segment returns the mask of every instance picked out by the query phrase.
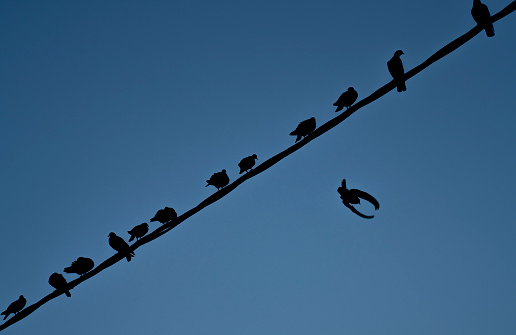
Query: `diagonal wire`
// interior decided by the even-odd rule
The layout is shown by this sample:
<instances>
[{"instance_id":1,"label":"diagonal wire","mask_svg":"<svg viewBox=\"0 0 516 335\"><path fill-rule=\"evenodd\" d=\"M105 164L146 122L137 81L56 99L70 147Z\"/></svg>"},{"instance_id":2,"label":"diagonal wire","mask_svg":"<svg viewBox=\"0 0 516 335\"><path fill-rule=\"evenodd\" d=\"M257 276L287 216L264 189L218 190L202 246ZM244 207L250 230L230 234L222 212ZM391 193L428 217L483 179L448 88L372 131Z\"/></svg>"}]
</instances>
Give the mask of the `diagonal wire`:
<instances>
[{"instance_id":1,"label":"diagonal wire","mask_svg":"<svg viewBox=\"0 0 516 335\"><path fill-rule=\"evenodd\" d=\"M130 250L133 251L143 245L152 241L168 232L190 217L219 200L232 191L245 181L255 176L268 169L283 159L306 145L310 142L338 125L345 120L359 109L373 102L388 93L396 87L395 83L391 81L334 118L325 123L305 138L259 165L233 182L210 196L193 208L181 215L174 221L163 225L130 246ZM405 80L408 80L440 59L449 54L463 45L484 29L477 25L466 33L449 43L435 53L419 65L404 74ZM0 326L1 331L26 317L46 303L64 293L62 290L56 290L35 303L27 307L12 317ZM68 289L71 289L121 260L126 256L117 253L100 264L92 270L78 278L68 283ZM492 22L496 22L516 10L516 1L513 1L499 12L491 16Z\"/></svg>"}]
</instances>

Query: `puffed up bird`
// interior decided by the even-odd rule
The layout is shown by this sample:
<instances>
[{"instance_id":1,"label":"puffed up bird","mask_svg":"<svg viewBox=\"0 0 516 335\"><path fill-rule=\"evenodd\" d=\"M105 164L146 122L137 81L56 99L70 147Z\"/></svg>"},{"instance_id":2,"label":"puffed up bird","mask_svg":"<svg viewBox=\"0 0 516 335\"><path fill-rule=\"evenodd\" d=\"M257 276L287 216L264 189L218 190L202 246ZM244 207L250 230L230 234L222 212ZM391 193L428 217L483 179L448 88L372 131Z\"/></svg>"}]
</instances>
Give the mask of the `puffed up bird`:
<instances>
[{"instance_id":1,"label":"puffed up bird","mask_svg":"<svg viewBox=\"0 0 516 335\"><path fill-rule=\"evenodd\" d=\"M388 69L390 73L393 78L395 83L397 86L397 91L399 92L406 91L405 81L404 76L404 71L403 64L400 57L404 52L398 49L394 54L392 58L387 62Z\"/></svg>"},{"instance_id":2,"label":"puffed up bird","mask_svg":"<svg viewBox=\"0 0 516 335\"><path fill-rule=\"evenodd\" d=\"M108 235L109 239L109 245L115 250L119 253L125 256L128 262L131 260L131 257L135 256L134 252L130 251L129 245L120 237L115 234L115 233L112 232Z\"/></svg>"},{"instance_id":3,"label":"puffed up bird","mask_svg":"<svg viewBox=\"0 0 516 335\"><path fill-rule=\"evenodd\" d=\"M136 226L129 231L128 232L131 236L129 240L130 243L135 238L138 240L142 237L148 232L149 228L147 223L143 223L141 224Z\"/></svg>"},{"instance_id":4,"label":"puffed up bird","mask_svg":"<svg viewBox=\"0 0 516 335\"><path fill-rule=\"evenodd\" d=\"M214 173L210 178L209 180L206 180L207 184L205 187L207 187L210 185L216 186L217 190L229 184L230 179L229 178L227 174L225 169L224 169L220 172Z\"/></svg>"},{"instance_id":5,"label":"puffed up bird","mask_svg":"<svg viewBox=\"0 0 516 335\"><path fill-rule=\"evenodd\" d=\"M495 34L493 25L491 20L491 16L488 7L479 0L474 0L473 5L471 11L471 15L478 25L484 29L488 37L493 37Z\"/></svg>"},{"instance_id":6,"label":"puffed up bird","mask_svg":"<svg viewBox=\"0 0 516 335\"><path fill-rule=\"evenodd\" d=\"M360 198L369 202L374 206L375 210L379 210L379 203L374 197L367 193L357 189L347 189L346 184L346 180L343 178L341 186L337 190L344 205L350 209L354 213L361 217L369 219L374 217L374 215L369 216L361 213L352 206L352 204L360 204Z\"/></svg>"},{"instance_id":7,"label":"puffed up bird","mask_svg":"<svg viewBox=\"0 0 516 335\"><path fill-rule=\"evenodd\" d=\"M167 223L177 218L177 214L175 210L174 209L169 207L166 207L163 209L158 210L154 217L149 221L152 222L157 221L163 224Z\"/></svg>"},{"instance_id":8,"label":"puffed up bird","mask_svg":"<svg viewBox=\"0 0 516 335\"><path fill-rule=\"evenodd\" d=\"M5 315L4 320L12 313L16 314L15 315L23 309L26 303L26 299L21 295L20 295L18 300L12 302L4 312L0 313L0 315Z\"/></svg>"},{"instance_id":9,"label":"puffed up bird","mask_svg":"<svg viewBox=\"0 0 516 335\"><path fill-rule=\"evenodd\" d=\"M73 261L71 266L69 267L64 268L64 272L67 273L75 273L80 275L81 276L89 271L94 268L94 263L92 259L84 257L80 257L75 261Z\"/></svg>"},{"instance_id":10,"label":"puffed up bird","mask_svg":"<svg viewBox=\"0 0 516 335\"><path fill-rule=\"evenodd\" d=\"M252 155L244 158L243 158L238 165L240 167L240 171L239 174L241 174L245 171L246 172L252 169L252 168L255 164L255 160L257 159L257 155L255 154Z\"/></svg>"},{"instance_id":11,"label":"puffed up bird","mask_svg":"<svg viewBox=\"0 0 516 335\"><path fill-rule=\"evenodd\" d=\"M65 278L61 274L57 273L53 273L49 278L49 284L57 290L59 291L63 291L66 295L67 297L71 297L71 295L67 287L68 284Z\"/></svg>"},{"instance_id":12,"label":"puffed up bird","mask_svg":"<svg viewBox=\"0 0 516 335\"><path fill-rule=\"evenodd\" d=\"M357 99L358 98L358 94L353 87L349 87L348 90L341 94L341 95L338 99L333 105L333 106L337 106L337 108L334 112L338 112L343 109L343 107L349 108Z\"/></svg>"},{"instance_id":13,"label":"puffed up bird","mask_svg":"<svg viewBox=\"0 0 516 335\"><path fill-rule=\"evenodd\" d=\"M311 133L316 129L316 119L312 116L310 119L300 122L297 127L294 131L289 134L297 137L295 142L299 141L300 139L305 137Z\"/></svg>"}]
</instances>

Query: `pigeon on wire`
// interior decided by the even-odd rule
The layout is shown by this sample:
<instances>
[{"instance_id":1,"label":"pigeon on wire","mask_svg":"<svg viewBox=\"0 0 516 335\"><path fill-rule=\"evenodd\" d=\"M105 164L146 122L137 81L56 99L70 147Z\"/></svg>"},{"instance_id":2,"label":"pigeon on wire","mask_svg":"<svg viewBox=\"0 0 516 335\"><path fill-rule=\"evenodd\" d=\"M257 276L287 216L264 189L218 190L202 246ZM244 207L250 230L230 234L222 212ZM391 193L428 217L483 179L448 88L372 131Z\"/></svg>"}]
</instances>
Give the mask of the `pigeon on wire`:
<instances>
[{"instance_id":1,"label":"pigeon on wire","mask_svg":"<svg viewBox=\"0 0 516 335\"><path fill-rule=\"evenodd\" d=\"M343 178L341 186L337 190L344 205L350 209L354 213L363 218L372 219L374 215L369 216L361 213L352 206L354 204L360 204L360 198L369 202L374 206L375 210L379 210L379 203L374 197L367 193L357 189L347 189L346 184L346 180Z\"/></svg>"},{"instance_id":2,"label":"pigeon on wire","mask_svg":"<svg viewBox=\"0 0 516 335\"><path fill-rule=\"evenodd\" d=\"M229 178L227 174L225 169L224 169L220 172L214 173L210 178L209 180L206 180L207 184L205 187L207 187L210 185L216 186L217 190L229 184L230 179Z\"/></svg>"},{"instance_id":3,"label":"pigeon on wire","mask_svg":"<svg viewBox=\"0 0 516 335\"><path fill-rule=\"evenodd\" d=\"M255 154L252 155L244 158L243 158L238 165L240 167L240 171L239 174L241 174L245 171L246 172L252 169L252 168L255 164L255 160L257 159L257 155Z\"/></svg>"},{"instance_id":4,"label":"pigeon on wire","mask_svg":"<svg viewBox=\"0 0 516 335\"><path fill-rule=\"evenodd\" d=\"M60 291L64 291L67 297L71 297L71 295L67 287L68 284L66 280L63 276L62 274L57 273L53 273L49 278L48 283L57 290Z\"/></svg>"},{"instance_id":5,"label":"pigeon on wire","mask_svg":"<svg viewBox=\"0 0 516 335\"><path fill-rule=\"evenodd\" d=\"M12 313L16 314L15 315L23 309L26 303L26 299L21 295L20 295L18 300L12 302L4 312L0 313L0 315L5 315L4 320Z\"/></svg>"},{"instance_id":6,"label":"pigeon on wire","mask_svg":"<svg viewBox=\"0 0 516 335\"><path fill-rule=\"evenodd\" d=\"M297 127L294 131L290 133L290 135L295 136L297 136L296 141L297 143L300 139L305 137L311 133L316 129L316 121L314 117L311 117L310 119L300 122Z\"/></svg>"},{"instance_id":7,"label":"pigeon on wire","mask_svg":"<svg viewBox=\"0 0 516 335\"><path fill-rule=\"evenodd\" d=\"M341 94L341 95L338 99L333 105L333 106L337 106L337 108L334 112L338 112L343 109L343 107L349 108L357 99L358 98L358 94L353 87L349 87L348 90Z\"/></svg>"},{"instance_id":8,"label":"pigeon on wire","mask_svg":"<svg viewBox=\"0 0 516 335\"><path fill-rule=\"evenodd\" d=\"M404 77L404 71L403 64L400 57L404 52L398 49L394 54L392 58L387 62L388 69L392 77L393 77L394 81L397 86L397 91L399 92L406 91L405 81L403 77Z\"/></svg>"},{"instance_id":9,"label":"pigeon on wire","mask_svg":"<svg viewBox=\"0 0 516 335\"><path fill-rule=\"evenodd\" d=\"M471 10L471 14L476 23L484 29L488 37L493 37L495 34L493 25L491 21L491 16L488 7L479 0L474 0L473 5Z\"/></svg>"},{"instance_id":10,"label":"pigeon on wire","mask_svg":"<svg viewBox=\"0 0 516 335\"><path fill-rule=\"evenodd\" d=\"M128 232L131 236L129 240L130 243L135 237L137 240L137 241L142 237L148 232L149 228L147 223L143 223L141 224L136 226L129 231Z\"/></svg>"},{"instance_id":11,"label":"pigeon on wire","mask_svg":"<svg viewBox=\"0 0 516 335\"><path fill-rule=\"evenodd\" d=\"M80 275L81 276L89 271L94 268L94 263L92 259L83 257L79 257L76 261L73 261L71 266L64 268L64 272L67 273L75 273Z\"/></svg>"},{"instance_id":12,"label":"pigeon on wire","mask_svg":"<svg viewBox=\"0 0 516 335\"><path fill-rule=\"evenodd\" d=\"M166 207L163 209L158 210L154 217L149 221L152 222L157 221L163 224L167 223L177 218L177 214L175 210L174 209L169 207Z\"/></svg>"},{"instance_id":13,"label":"pigeon on wire","mask_svg":"<svg viewBox=\"0 0 516 335\"><path fill-rule=\"evenodd\" d=\"M130 251L129 245L120 237L115 234L115 233L112 232L108 235L109 239L109 245L115 250L119 253L125 256L128 262L129 262L134 255L135 255L134 252Z\"/></svg>"}]
</instances>

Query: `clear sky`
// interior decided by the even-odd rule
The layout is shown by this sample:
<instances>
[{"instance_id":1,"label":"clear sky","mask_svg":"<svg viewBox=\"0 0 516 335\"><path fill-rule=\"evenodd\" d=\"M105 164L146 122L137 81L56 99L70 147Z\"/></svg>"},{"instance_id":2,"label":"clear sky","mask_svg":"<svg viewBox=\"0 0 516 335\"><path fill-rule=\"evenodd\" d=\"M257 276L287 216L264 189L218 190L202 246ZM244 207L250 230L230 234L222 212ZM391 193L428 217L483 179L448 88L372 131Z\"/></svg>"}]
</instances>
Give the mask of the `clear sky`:
<instances>
[{"instance_id":1,"label":"clear sky","mask_svg":"<svg viewBox=\"0 0 516 335\"><path fill-rule=\"evenodd\" d=\"M338 126L153 242L137 250L132 262L122 261L73 289L71 299L61 295L6 331L10 334L193 334L333 334L480 334L516 334L515 222L516 120L516 17L514 13L495 24L496 36L488 39L484 33L407 82L407 92L392 92L362 109ZM226 169L231 180L237 179L239 159L255 153L260 163L295 143L289 134L300 122L313 116L319 125L335 116L333 102L351 85L362 99L392 79L385 64L397 49L405 51L402 59L407 70L419 64L431 54L475 25L470 13L472 1L326 1L63 1L0 1L0 176L2 232L0 238L2 260L0 310L23 294L31 305L52 291L47 279L80 256L92 258L97 264L114 254L106 236L112 231L128 240L127 230L150 219L158 209L170 205L181 215L217 190L204 184L212 173ZM344 177L350 187L370 192L382 206L372 221L359 218L342 205L336 190ZM485 0L493 14L507 5L510 0ZM375 211L366 204L360 209L369 214ZM66 274L68 281L78 276Z\"/></svg>"}]
</instances>

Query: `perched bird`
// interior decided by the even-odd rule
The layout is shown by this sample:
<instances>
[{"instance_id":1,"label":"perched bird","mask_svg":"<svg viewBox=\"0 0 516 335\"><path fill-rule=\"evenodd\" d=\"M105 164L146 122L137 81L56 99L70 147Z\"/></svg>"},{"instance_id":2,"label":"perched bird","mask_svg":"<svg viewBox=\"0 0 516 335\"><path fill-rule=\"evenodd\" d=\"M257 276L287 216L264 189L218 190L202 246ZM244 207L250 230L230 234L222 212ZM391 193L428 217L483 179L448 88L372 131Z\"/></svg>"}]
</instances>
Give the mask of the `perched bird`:
<instances>
[{"instance_id":1,"label":"perched bird","mask_svg":"<svg viewBox=\"0 0 516 335\"><path fill-rule=\"evenodd\" d=\"M302 137L304 138L316 129L316 121L314 117L311 117L310 119L300 122L297 127L294 131L290 133L290 135L294 136L298 135L295 142L299 141Z\"/></svg>"},{"instance_id":2,"label":"perched bird","mask_svg":"<svg viewBox=\"0 0 516 335\"><path fill-rule=\"evenodd\" d=\"M337 108L335 112L338 112L343 109L343 107L349 108L357 99L358 98L358 94L353 87L349 87L348 90L341 94L341 95L338 99L333 105L333 106L337 106Z\"/></svg>"},{"instance_id":3,"label":"perched bird","mask_svg":"<svg viewBox=\"0 0 516 335\"><path fill-rule=\"evenodd\" d=\"M361 213L354 208L351 204L360 204L360 198L367 201L374 205L376 211L379 209L379 203L374 197L367 193L357 189L347 189L346 184L346 180L343 178L341 186L337 190L344 205L350 209L354 213L361 217L369 219L374 217L374 215L368 216Z\"/></svg>"},{"instance_id":4,"label":"perched bird","mask_svg":"<svg viewBox=\"0 0 516 335\"><path fill-rule=\"evenodd\" d=\"M131 236L129 240L130 243L135 237L138 240L142 237L148 232L149 228L147 223L143 223L141 224L136 226L129 231L128 232Z\"/></svg>"},{"instance_id":5,"label":"perched bird","mask_svg":"<svg viewBox=\"0 0 516 335\"><path fill-rule=\"evenodd\" d=\"M71 295L67 287L68 284L65 278L61 274L57 273L53 273L49 278L49 284L57 290L62 291L66 294L67 297L71 297Z\"/></svg>"},{"instance_id":6,"label":"perched bird","mask_svg":"<svg viewBox=\"0 0 516 335\"><path fill-rule=\"evenodd\" d=\"M175 210L174 209L169 207L166 207L163 209L158 210L154 217L149 221L152 222L157 221L163 224L167 223L177 218L177 214Z\"/></svg>"},{"instance_id":7,"label":"perched bird","mask_svg":"<svg viewBox=\"0 0 516 335\"><path fill-rule=\"evenodd\" d=\"M15 315L23 309L26 303L26 299L21 294L19 298L19 299L11 303L8 307L4 312L0 313L0 315L5 315L4 320L12 313L16 314Z\"/></svg>"},{"instance_id":8,"label":"perched bird","mask_svg":"<svg viewBox=\"0 0 516 335\"><path fill-rule=\"evenodd\" d=\"M130 251L129 246L123 239L115 234L115 233L112 232L108 235L109 239L109 245L115 250L119 253L125 255L126 258L128 262L130 261L132 256L134 256L134 252Z\"/></svg>"},{"instance_id":9,"label":"perched bird","mask_svg":"<svg viewBox=\"0 0 516 335\"><path fill-rule=\"evenodd\" d=\"M255 160L257 159L257 155L255 154L251 155L253 156L249 156L242 159L238 165L240 167L240 171L239 174L241 174L245 171L246 173L247 171L252 169L252 168L255 164Z\"/></svg>"},{"instance_id":10,"label":"perched bird","mask_svg":"<svg viewBox=\"0 0 516 335\"><path fill-rule=\"evenodd\" d=\"M394 54L392 58L387 62L388 69L390 73L393 78L395 83L397 86L397 91L399 92L406 91L405 81L403 77L404 75L404 71L403 64L400 57L404 52L398 49Z\"/></svg>"},{"instance_id":11,"label":"perched bird","mask_svg":"<svg viewBox=\"0 0 516 335\"><path fill-rule=\"evenodd\" d=\"M471 14L476 23L484 29L488 37L493 37L495 34L493 25L491 21L491 16L488 7L479 0L474 0L473 5L471 10Z\"/></svg>"},{"instance_id":12,"label":"perched bird","mask_svg":"<svg viewBox=\"0 0 516 335\"><path fill-rule=\"evenodd\" d=\"M224 169L220 172L214 173L210 178L209 180L206 180L207 184L205 187L211 185L215 186L218 190L223 187L229 184L230 179L229 178L227 174L225 169Z\"/></svg>"},{"instance_id":13,"label":"perched bird","mask_svg":"<svg viewBox=\"0 0 516 335\"><path fill-rule=\"evenodd\" d=\"M92 259L83 257L79 257L76 261L73 261L71 266L69 267L64 268L64 272L67 273L75 273L80 275L81 276L89 271L94 268L94 263Z\"/></svg>"}]
</instances>

